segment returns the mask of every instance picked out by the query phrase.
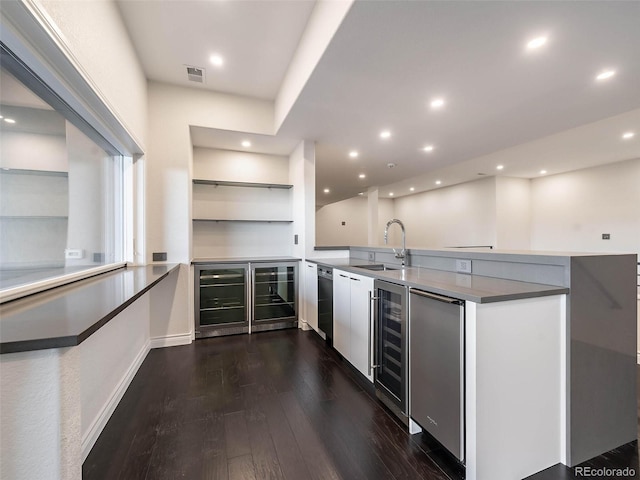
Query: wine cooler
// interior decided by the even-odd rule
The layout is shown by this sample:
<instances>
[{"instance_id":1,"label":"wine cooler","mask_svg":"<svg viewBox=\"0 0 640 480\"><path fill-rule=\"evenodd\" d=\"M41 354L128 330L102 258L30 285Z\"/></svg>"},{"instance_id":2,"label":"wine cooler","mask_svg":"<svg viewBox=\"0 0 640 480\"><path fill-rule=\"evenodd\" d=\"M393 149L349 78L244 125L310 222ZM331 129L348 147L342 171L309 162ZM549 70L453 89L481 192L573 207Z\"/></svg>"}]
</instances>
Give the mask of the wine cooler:
<instances>
[{"instance_id":1,"label":"wine cooler","mask_svg":"<svg viewBox=\"0 0 640 480\"><path fill-rule=\"evenodd\" d=\"M194 264L195 282L195 334L196 338L245 333L297 326L297 263L247 263L243 264Z\"/></svg>"},{"instance_id":2,"label":"wine cooler","mask_svg":"<svg viewBox=\"0 0 640 480\"><path fill-rule=\"evenodd\" d=\"M252 307L253 312L251 326L251 331L258 331L297 326L296 302L297 298L297 264L252 264L252 275L253 279L252 292Z\"/></svg>"},{"instance_id":3,"label":"wine cooler","mask_svg":"<svg viewBox=\"0 0 640 480\"><path fill-rule=\"evenodd\" d=\"M374 327L375 349L375 382L376 394L404 423L408 423L407 408L408 387L407 376L408 355L407 348L407 287L382 281L376 280L374 284L376 293L375 298L376 302Z\"/></svg>"},{"instance_id":4,"label":"wine cooler","mask_svg":"<svg viewBox=\"0 0 640 480\"><path fill-rule=\"evenodd\" d=\"M248 286L248 264L240 265L195 266L195 305L196 323L195 328L196 338L228 334L249 333Z\"/></svg>"}]
</instances>

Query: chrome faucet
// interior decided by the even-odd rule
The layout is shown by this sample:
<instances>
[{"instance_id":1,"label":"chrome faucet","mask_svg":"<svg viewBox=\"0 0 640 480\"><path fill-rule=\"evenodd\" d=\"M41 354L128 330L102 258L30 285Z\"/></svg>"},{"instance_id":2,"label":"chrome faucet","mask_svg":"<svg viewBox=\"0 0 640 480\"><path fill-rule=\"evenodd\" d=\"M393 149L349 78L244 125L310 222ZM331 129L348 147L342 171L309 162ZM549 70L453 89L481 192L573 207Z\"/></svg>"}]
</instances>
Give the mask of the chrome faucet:
<instances>
[{"instance_id":1,"label":"chrome faucet","mask_svg":"<svg viewBox=\"0 0 640 480\"><path fill-rule=\"evenodd\" d=\"M405 267L406 253L406 241L405 228L403 223L398 219L393 219L388 221L385 228L384 235L384 242L386 246L388 242L388 231L391 224L396 223L400 225L402 233L402 250L398 253L395 248L392 248L396 258L402 260L401 264Z\"/></svg>"}]
</instances>

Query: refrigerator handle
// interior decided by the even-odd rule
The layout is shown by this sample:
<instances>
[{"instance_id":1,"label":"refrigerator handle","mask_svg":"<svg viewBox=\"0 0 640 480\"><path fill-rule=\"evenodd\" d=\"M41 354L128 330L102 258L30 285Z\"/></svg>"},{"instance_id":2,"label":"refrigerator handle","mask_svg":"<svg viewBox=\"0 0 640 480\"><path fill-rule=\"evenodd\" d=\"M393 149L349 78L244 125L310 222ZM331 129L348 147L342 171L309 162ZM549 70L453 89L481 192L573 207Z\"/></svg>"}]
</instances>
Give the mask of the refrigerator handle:
<instances>
[{"instance_id":1,"label":"refrigerator handle","mask_svg":"<svg viewBox=\"0 0 640 480\"><path fill-rule=\"evenodd\" d=\"M250 262L247 267L246 277L247 287L247 299L246 299L248 322L248 334L252 333L253 302L253 285L254 273L253 266Z\"/></svg>"},{"instance_id":2,"label":"refrigerator handle","mask_svg":"<svg viewBox=\"0 0 640 480\"><path fill-rule=\"evenodd\" d=\"M459 305L463 303L461 300L448 297L416 289L410 288L410 293L413 294L424 297L439 301L446 303Z\"/></svg>"},{"instance_id":3,"label":"refrigerator handle","mask_svg":"<svg viewBox=\"0 0 640 480\"><path fill-rule=\"evenodd\" d=\"M368 347L369 361L368 370L368 374L371 375L373 370L374 369L379 367L379 365L375 364L375 358L372 358L372 352L375 357L375 348L372 348L372 343L375 343L375 339L372 335L372 330L375 336L375 329L372 329L373 318L372 311L372 304L380 298L373 295L371 291L369 291L369 296L368 321L369 332Z\"/></svg>"}]
</instances>

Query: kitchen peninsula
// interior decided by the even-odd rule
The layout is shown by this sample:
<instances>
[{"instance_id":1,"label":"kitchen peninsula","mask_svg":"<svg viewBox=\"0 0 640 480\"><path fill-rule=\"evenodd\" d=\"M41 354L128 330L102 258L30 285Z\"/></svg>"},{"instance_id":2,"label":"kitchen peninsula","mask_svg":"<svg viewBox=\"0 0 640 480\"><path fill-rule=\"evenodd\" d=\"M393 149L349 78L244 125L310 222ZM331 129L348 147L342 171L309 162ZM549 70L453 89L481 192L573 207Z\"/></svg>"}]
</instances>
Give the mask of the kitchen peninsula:
<instances>
[{"instance_id":1,"label":"kitchen peninsula","mask_svg":"<svg viewBox=\"0 0 640 480\"><path fill-rule=\"evenodd\" d=\"M402 269L390 249L374 247L350 247L349 258L315 258L306 261L412 288L465 301L464 346L464 440L466 479L502 479L523 478L558 463L572 466L634 440L636 436L636 334L636 255L623 255L490 251L468 249L409 250L409 267ZM472 266L472 274L456 273L456 260L463 260ZM370 265L387 265L392 269L376 271L369 270Z\"/></svg>"}]
</instances>

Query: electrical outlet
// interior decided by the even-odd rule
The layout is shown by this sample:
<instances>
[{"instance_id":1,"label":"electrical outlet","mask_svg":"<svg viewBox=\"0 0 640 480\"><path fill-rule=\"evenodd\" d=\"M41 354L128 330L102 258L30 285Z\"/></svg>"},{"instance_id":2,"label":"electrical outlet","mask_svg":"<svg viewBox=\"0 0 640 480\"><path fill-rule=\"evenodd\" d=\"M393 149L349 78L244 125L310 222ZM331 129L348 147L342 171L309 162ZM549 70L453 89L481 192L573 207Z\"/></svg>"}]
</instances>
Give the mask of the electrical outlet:
<instances>
[{"instance_id":1,"label":"electrical outlet","mask_svg":"<svg viewBox=\"0 0 640 480\"><path fill-rule=\"evenodd\" d=\"M610 240L610 234L608 233L603 233L602 235L602 239L605 240Z\"/></svg>"},{"instance_id":2,"label":"electrical outlet","mask_svg":"<svg viewBox=\"0 0 640 480\"><path fill-rule=\"evenodd\" d=\"M154 253L152 255L154 263L156 261L166 261L167 259L167 253L165 252L152 252Z\"/></svg>"},{"instance_id":3,"label":"electrical outlet","mask_svg":"<svg viewBox=\"0 0 640 480\"><path fill-rule=\"evenodd\" d=\"M82 249L65 249L65 258L68 259L80 259L84 258L84 250Z\"/></svg>"},{"instance_id":4,"label":"electrical outlet","mask_svg":"<svg viewBox=\"0 0 640 480\"><path fill-rule=\"evenodd\" d=\"M457 259L456 262L456 271L459 273L464 273L471 274L472 272L472 262L473 261L464 259L466 260Z\"/></svg>"},{"instance_id":5,"label":"electrical outlet","mask_svg":"<svg viewBox=\"0 0 640 480\"><path fill-rule=\"evenodd\" d=\"M375 252L368 252L368 260L371 261L375 261Z\"/></svg>"}]
</instances>

